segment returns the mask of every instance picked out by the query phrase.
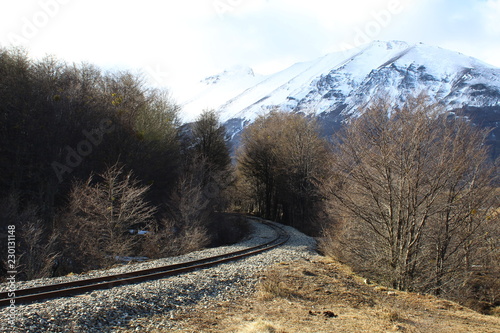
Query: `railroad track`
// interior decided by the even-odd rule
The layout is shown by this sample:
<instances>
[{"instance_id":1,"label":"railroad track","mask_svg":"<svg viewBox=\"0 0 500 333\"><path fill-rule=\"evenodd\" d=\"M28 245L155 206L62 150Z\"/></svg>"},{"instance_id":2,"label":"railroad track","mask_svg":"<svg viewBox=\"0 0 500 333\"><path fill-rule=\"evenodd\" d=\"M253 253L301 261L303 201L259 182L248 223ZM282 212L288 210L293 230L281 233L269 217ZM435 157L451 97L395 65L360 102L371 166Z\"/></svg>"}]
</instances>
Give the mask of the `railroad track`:
<instances>
[{"instance_id":1,"label":"railroad track","mask_svg":"<svg viewBox=\"0 0 500 333\"><path fill-rule=\"evenodd\" d=\"M268 226L276 232L276 237L270 241L253 247L212 257L181 263L120 274L67 282L56 284L17 290L15 292L15 298L9 297L8 292L0 292L0 307L9 306L13 298L16 305L30 303L48 299L68 296L72 296L95 290L109 289L118 286L153 280L175 275L199 269L205 268L251 256L266 251L284 244L290 238L284 229L273 224L263 221Z\"/></svg>"}]
</instances>

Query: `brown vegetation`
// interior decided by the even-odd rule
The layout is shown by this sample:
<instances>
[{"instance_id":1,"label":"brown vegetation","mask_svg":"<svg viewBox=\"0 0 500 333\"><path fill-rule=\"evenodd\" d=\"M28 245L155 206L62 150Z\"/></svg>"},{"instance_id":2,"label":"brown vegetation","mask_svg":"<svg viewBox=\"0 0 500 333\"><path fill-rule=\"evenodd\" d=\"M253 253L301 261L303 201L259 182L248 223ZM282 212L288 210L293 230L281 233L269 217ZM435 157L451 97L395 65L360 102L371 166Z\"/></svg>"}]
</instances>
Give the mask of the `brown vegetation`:
<instances>
[{"instance_id":1,"label":"brown vegetation","mask_svg":"<svg viewBox=\"0 0 500 333\"><path fill-rule=\"evenodd\" d=\"M361 117L352 121L339 136L335 145L332 163L334 173L326 189L333 223L327 230L323 248L326 253L336 256L350 265L357 271L381 283L400 290L410 290L462 299L474 296L470 293L464 295L478 267L483 273L497 271L498 243L498 216L492 214L499 204L494 188L498 170L490 161L485 144L486 133L473 127L464 119L445 118L436 106L429 106L422 97L409 101L401 110L394 110L382 101L368 109ZM483 292L491 296L489 301L492 305L499 300L495 288L497 283L484 279L481 285Z\"/></svg>"},{"instance_id":2,"label":"brown vegetation","mask_svg":"<svg viewBox=\"0 0 500 333\"><path fill-rule=\"evenodd\" d=\"M281 263L270 268L262 277L255 294L227 302L215 303L208 307L195 306L184 313L175 313L173 318L167 317L176 323L177 330L168 329L168 332L215 332L275 332L279 333L362 332L409 332L492 333L500 330L500 317L482 315L451 301L447 301L434 296L399 291L371 283L366 285L363 278L353 273L351 269L335 260L317 256L312 262L303 260L289 263ZM140 322L152 323L166 319L159 316L140 318ZM167 332L160 329L152 332Z\"/></svg>"},{"instance_id":3,"label":"brown vegetation","mask_svg":"<svg viewBox=\"0 0 500 333\"><path fill-rule=\"evenodd\" d=\"M112 263L114 257L147 252L154 256L197 249L211 242L210 221L204 219L215 211L223 211L228 203L225 193L232 181L232 173L224 129L213 112L205 112L193 125L193 130L185 136L181 135L181 125L177 118L179 107L172 102L167 92L149 88L141 77L125 72L104 72L89 64L70 65L52 58L34 61L22 51L0 49L0 202L7 202L15 197L16 205L1 209L0 236L3 240L8 225L16 225L22 274L17 277L26 279L105 266ZM146 237L129 234L128 228L155 231ZM2 258L1 278L6 272ZM117 162L122 167L108 169Z\"/></svg>"},{"instance_id":4,"label":"brown vegetation","mask_svg":"<svg viewBox=\"0 0 500 333\"><path fill-rule=\"evenodd\" d=\"M242 195L243 208L271 220L281 221L304 231L312 233L318 230L318 222L321 215L321 201L320 189L321 183L327 173L325 163L327 155L326 141L319 137L316 123L302 115L274 111L267 115L259 117L254 123L247 127L242 135L241 149L238 153L238 171L240 178L240 187Z\"/></svg>"},{"instance_id":5,"label":"brown vegetation","mask_svg":"<svg viewBox=\"0 0 500 333\"><path fill-rule=\"evenodd\" d=\"M59 259L60 254L56 249L56 244L58 235L55 233L49 233L42 223L38 216L38 209L32 205L25 207L20 206L20 201L18 193L12 193L9 197L0 201L0 219L11 225L17 226L15 235L18 240L16 249L18 254L16 270L20 272L19 278L26 279L44 278L52 276L54 263Z\"/></svg>"},{"instance_id":6,"label":"brown vegetation","mask_svg":"<svg viewBox=\"0 0 500 333\"><path fill-rule=\"evenodd\" d=\"M84 183L75 183L70 194L70 201L68 210L61 217L63 226L59 228L66 230L63 237L65 257L76 263L76 266L83 270L93 269L107 266L115 261L117 256L130 256L134 254L134 249L137 245L138 237L131 237L129 230L138 225L145 230L151 229L155 210L144 199L148 187L139 185L138 181L134 179L132 173L125 173L122 167L114 165L99 176L100 180L96 182L92 176Z\"/></svg>"}]
</instances>

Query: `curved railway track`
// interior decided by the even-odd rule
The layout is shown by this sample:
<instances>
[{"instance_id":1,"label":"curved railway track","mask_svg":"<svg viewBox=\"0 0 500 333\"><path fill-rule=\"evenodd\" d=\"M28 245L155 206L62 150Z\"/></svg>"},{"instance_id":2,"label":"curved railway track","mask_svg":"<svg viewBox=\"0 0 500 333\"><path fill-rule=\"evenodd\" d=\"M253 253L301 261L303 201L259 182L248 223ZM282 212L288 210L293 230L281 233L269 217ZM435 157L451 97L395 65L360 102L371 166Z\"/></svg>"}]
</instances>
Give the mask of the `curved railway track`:
<instances>
[{"instance_id":1,"label":"curved railway track","mask_svg":"<svg viewBox=\"0 0 500 333\"><path fill-rule=\"evenodd\" d=\"M236 260L247 257L266 251L284 244L290 238L284 229L273 224L263 221L268 226L276 232L276 237L270 241L253 247L212 257L170 265L107 276L67 282L24 289L16 290L14 298L9 297L8 292L0 292L0 307L9 306L13 298L16 305L30 303L48 299L76 295L95 290L109 289L118 286L158 279L212 266L227 262Z\"/></svg>"}]
</instances>

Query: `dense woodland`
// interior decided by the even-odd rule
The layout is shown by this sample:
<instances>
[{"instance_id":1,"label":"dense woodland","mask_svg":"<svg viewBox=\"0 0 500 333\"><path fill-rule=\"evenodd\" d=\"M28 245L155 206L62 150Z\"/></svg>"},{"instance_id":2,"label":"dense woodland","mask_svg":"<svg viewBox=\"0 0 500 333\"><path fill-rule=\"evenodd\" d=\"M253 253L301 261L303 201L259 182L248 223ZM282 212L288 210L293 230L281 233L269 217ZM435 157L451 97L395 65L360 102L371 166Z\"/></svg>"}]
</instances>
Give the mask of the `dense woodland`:
<instances>
[{"instance_id":1,"label":"dense woodland","mask_svg":"<svg viewBox=\"0 0 500 333\"><path fill-rule=\"evenodd\" d=\"M321 250L347 263L357 271L375 281L398 289L430 293L480 304L486 309L500 303L500 268L498 170L485 143L488 133L473 126L466 119L448 116L421 96L411 99L402 109L394 109L383 97L365 109L362 116L353 119L331 138L321 137L315 120L302 114L273 111L259 118L245 129L235 156L231 156L225 131L214 111L203 111L195 123L182 125L177 117L181 111L165 91L150 88L141 77L127 72L105 72L89 64L73 65L51 58L35 61L18 49L2 49L0 53L0 234L5 239L8 225L15 225L20 278L27 279L60 275L113 265L120 256L164 257L213 245L233 242L248 233L243 218L228 213L249 213L290 225L321 239ZM147 230L145 235L134 234L131 230ZM4 261L0 273L6 274Z\"/></svg>"},{"instance_id":2,"label":"dense woodland","mask_svg":"<svg viewBox=\"0 0 500 333\"><path fill-rule=\"evenodd\" d=\"M222 224L229 222L216 218L216 213L225 211L228 203L224 198L232 179L229 151L225 143L225 133L214 112L204 112L197 122L189 126L181 126L178 120L179 109L164 91L148 88L140 77L127 73L106 73L91 65L69 65L52 58L34 61L18 50L2 50L0 54L0 143L0 197L1 230L4 234L8 225L15 225L18 238L21 270L27 279L49 275L77 272L112 264L117 256L144 256L153 257L176 254L223 241L232 241L221 230ZM155 231L144 237L131 236L129 230Z\"/></svg>"}]
</instances>

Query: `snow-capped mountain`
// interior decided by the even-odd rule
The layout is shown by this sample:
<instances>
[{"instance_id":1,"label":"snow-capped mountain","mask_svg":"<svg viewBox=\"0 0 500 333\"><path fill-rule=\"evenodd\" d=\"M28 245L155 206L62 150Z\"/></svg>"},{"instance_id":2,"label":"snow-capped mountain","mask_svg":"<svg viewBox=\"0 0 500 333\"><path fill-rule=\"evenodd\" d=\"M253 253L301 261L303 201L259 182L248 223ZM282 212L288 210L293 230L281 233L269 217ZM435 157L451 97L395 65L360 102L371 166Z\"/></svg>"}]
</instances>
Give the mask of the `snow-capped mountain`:
<instances>
[{"instance_id":1,"label":"snow-capped mountain","mask_svg":"<svg viewBox=\"0 0 500 333\"><path fill-rule=\"evenodd\" d=\"M199 114L205 109L219 109L222 104L240 94L249 88L257 84L261 81L263 76L255 74L251 68L243 66L235 66L219 74L208 77L190 86L190 94L181 103L183 107L183 112L182 117L184 122L193 122Z\"/></svg>"},{"instance_id":2,"label":"snow-capped mountain","mask_svg":"<svg viewBox=\"0 0 500 333\"><path fill-rule=\"evenodd\" d=\"M260 114L266 113L273 108L316 115L325 123L326 132L330 132L326 127L335 128L344 118L359 114L361 107L380 96L390 97L397 103L404 102L408 96L415 96L424 91L434 100L443 104L447 110L465 109L465 113L485 125L500 127L500 69L459 53L423 44L412 45L405 42L395 41L387 42L375 41L363 47L342 52L329 54L316 60L296 64L280 72L267 76L256 76L251 69L240 67L206 79L200 83L206 85L193 98L183 103L184 109L192 114L206 108L217 109L230 134L237 134L245 124L251 122Z\"/></svg>"}]
</instances>

